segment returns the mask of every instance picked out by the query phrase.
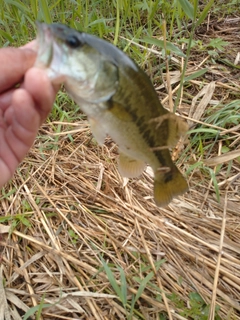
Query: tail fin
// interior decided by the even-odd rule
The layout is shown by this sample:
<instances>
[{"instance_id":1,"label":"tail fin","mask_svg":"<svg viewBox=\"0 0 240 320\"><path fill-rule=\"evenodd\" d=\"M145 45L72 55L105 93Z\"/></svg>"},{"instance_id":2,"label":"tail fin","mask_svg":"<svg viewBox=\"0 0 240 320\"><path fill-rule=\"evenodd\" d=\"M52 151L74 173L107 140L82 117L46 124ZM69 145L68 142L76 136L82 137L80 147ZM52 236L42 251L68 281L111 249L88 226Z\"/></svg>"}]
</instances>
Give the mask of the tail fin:
<instances>
[{"instance_id":1,"label":"tail fin","mask_svg":"<svg viewBox=\"0 0 240 320\"><path fill-rule=\"evenodd\" d=\"M180 172L174 164L174 167L172 167L170 172L163 174L157 173L155 174L154 187L154 199L156 203L157 206L163 207L169 204L169 203L172 199L172 198L182 194L188 190L188 185L186 181Z\"/></svg>"}]
</instances>

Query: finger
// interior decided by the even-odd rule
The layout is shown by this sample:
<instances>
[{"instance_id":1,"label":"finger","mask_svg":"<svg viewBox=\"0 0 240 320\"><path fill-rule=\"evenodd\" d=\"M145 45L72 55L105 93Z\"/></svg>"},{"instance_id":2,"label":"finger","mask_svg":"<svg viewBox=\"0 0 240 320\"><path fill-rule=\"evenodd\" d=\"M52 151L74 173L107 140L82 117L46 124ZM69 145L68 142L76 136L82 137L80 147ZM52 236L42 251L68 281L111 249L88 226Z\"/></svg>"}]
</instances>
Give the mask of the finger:
<instances>
[{"instance_id":1,"label":"finger","mask_svg":"<svg viewBox=\"0 0 240 320\"><path fill-rule=\"evenodd\" d=\"M0 138L1 142L0 147L0 162L1 184L7 182L15 171L19 163L24 157L30 148L34 141L40 124L40 116L35 109L35 104L29 93L23 89L18 89L13 94L11 104L4 114L5 123L8 124L6 130L0 127Z\"/></svg>"},{"instance_id":2,"label":"finger","mask_svg":"<svg viewBox=\"0 0 240 320\"><path fill-rule=\"evenodd\" d=\"M18 48L21 49L30 49L36 51L37 51L38 45L36 40L34 40Z\"/></svg>"},{"instance_id":3,"label":"finger","mask_svg":"<svg viewBox=\"0 0 240 320\"><path fill-rule=\"evenodd\" d=\"M36 52L30 49L6 48L1 48L0 51L1 70L0 77L0 92L4 92L6 90L12 87L21 81L26 71L31 67L32 67L36 58Z\"/></svg>"},{"instance_id":4,"label":"finger","mask_svg":"<svg viewBox=\"0 0 240 320\"><path fill-rule=\"evenodd\" d=\"M0 111L1 109L4 113L11 103L13 92L19 89L11 89L1 94L0 95ZM52 85L53 87L54 93L54 97L55 95L59 89L59 85ZM32 81L32 76L34 77L34 73L33 75L30 76L30 80L27 80L27 83L31 82L31 86L34 85ZM20 88L24 88L25 84L21 84L20 87ZM41 95L42 97L46 94L41 92ZM48 85L47 83L47 86L51 86L51 85L50 81ZM39 76L39 70L37 73L37 76ZM40 72L42 73L42 69ZM41 79L40 80L41 82ZM49 91L49 88L48 89Z\"/></svg>"},{"instance_id":5,"label":"finger","mask_svg":"<svg viewBox=\"0 0 240 320\"><path fill-rule=\"evenodd\" d=\"M27 71L23 85L23 86L30 94L33 98L35 105L36 111L40 114L41 124L45 120L51 110L53 104L56 96L57 91L58 91L60 86L53 86L47 75L46 71L42 69L36 68L32 68Z\"/></svg>"},{"instance_id":6,"label":"finger","mask_svg":"<svg viewBox=\"0 0 240 320\"><path fill-rule=\"evenodd\" d=\"M0 109L3 113L8 108L10 104L12 99L12 96L13 92L17 89L13 89L9 90L5 92L0 95Z\"/></svg>"}]
</instances>

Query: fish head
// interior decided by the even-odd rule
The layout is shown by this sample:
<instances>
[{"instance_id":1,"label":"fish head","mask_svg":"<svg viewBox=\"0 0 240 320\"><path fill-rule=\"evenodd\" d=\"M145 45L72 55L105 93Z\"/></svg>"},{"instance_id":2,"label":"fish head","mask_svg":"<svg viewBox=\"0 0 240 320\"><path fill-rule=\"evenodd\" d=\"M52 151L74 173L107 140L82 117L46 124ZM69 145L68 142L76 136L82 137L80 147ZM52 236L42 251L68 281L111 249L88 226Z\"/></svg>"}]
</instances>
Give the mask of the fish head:
<instances>
[{"instance_id":1,"label":"fish head","mask_svg":"<svg viewBox=\"0 0 240 320\"><path fill-rule=\"evenodd\" d=\"M116 65L110 61L88 42L89 35L70 28L65 25L59 24L47 24L37 22L38 33L37 37L38 49L38 53L35 65L37 67L47 69L47 74L53 83L64 83L67 91L77 102L84 100L93 103L97 103L108 100L115 92L118 84L118 69ZM89 36L93 38L90 42L94 40L94 36Z\"/></svg>"}]
</instances>

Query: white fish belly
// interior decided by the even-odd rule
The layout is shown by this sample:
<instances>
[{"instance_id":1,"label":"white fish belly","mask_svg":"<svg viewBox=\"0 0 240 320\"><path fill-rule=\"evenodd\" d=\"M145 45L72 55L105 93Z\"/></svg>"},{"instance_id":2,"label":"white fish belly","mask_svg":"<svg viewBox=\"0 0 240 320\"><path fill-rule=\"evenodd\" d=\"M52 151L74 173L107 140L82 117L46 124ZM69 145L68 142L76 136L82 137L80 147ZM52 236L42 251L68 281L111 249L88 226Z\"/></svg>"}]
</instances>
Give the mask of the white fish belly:
<instances>
[{"instance_id":1,"label":"white fish belly","mask_svg":"<svg viewBox=\"0 0 240 320\"><path fill-rule=\"evenodd\" d=\"M126 121L121 120L116 117L109 111L105 111L101 118L99 121L105 133L109 135L119 147L119 149L121 152L134 159L143 161L149 164L153 169L157 169L159 166L159 162L155 155L143 138L140 133L138 128L134 122Z\"/></svg>"}]
</instances>

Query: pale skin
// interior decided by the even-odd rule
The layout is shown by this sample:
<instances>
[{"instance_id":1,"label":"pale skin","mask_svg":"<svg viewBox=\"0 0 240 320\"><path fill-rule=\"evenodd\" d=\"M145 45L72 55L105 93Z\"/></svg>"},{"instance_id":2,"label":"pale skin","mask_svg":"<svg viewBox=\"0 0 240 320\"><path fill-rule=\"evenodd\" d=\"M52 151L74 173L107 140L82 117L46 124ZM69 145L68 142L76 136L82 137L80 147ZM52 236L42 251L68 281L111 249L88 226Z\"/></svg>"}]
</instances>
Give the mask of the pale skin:
<instances>
[{"instance_id":1,"label":"pale skin","mask_svg":"<svg viewBox=\"0 0 240 320\"><path fill-rule=\"evenodd\" d=\"M59 86L53 86L46 74L43 70L33 67L36 58L35 41L21 48L4 48L0 49L0 138L0 187L4 186L11 178L20 163L24 158L34 142L39 128L50 112ZM20 84L17 88L15 87Z\"/></svg>"}]
</instances>

